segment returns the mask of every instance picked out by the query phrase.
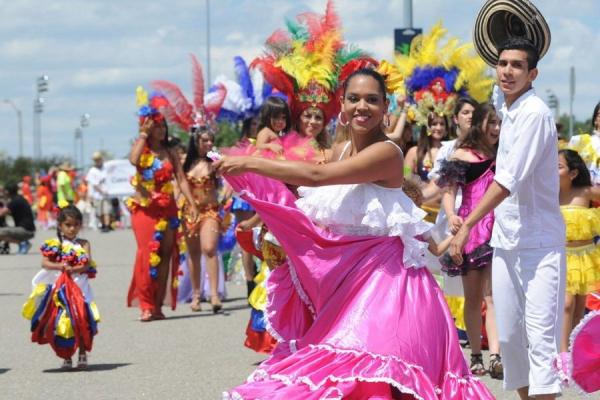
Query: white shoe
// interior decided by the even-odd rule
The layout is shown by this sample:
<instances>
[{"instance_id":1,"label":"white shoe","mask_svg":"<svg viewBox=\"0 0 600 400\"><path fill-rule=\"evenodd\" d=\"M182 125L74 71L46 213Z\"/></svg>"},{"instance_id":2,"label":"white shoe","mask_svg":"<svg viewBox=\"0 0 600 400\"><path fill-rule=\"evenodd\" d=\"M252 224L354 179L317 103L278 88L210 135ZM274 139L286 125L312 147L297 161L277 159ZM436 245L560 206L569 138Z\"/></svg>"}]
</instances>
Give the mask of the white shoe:
<instances>
[{"instance_id":1,"label":"white shoe","mask_svg":"<svg viewBox=\"0 0 600 400\"><path fill-rule=\"evenodd\" d=\"M88 365L87 356L86 354L79 354L78 362L77 365L77 369L87 369Z\"/></svg>"},{"instance_id":2,"label":"white shoe","mask_svg":"<svg viewBox=\"0 0 600 400\"><path fill-rule=\"evenodd\" d=\"M72 360L70 359L64 359L62 365L61 364L61 369L65 370L72 369L73 365L72 364Z\"/></svg>"}]
</instances>

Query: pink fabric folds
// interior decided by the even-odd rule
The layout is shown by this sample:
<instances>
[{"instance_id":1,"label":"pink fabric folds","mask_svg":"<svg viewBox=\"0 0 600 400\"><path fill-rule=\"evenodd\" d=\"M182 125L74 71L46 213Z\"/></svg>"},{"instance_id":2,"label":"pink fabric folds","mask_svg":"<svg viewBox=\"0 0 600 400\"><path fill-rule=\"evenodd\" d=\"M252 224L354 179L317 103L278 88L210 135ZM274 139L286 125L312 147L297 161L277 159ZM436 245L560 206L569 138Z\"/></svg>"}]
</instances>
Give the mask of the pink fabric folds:
<instances>
[{"instance_id":1,"label":"pink fabric folds","mask_svg":"<svg viewBox=\"0 0 600 400\"><path fill-rule=\"evenodd\" d=\"M591 393L600 390L600 311L596 311L587 315L574 330L571 336L571 377L573 382L586 393Z\"/></svg>"},{"instance_id":2,"label":"pink fabric folds","mask_svg":"<svg viewBox=\"0 0 600 400\"><path fill-rule=\"evenodd\" d=\"M403 243L399 237L341 236L317 226L294 205L295 198L282 183L252 174L225 178L256 210L288 254L288 262L274 270L268 280L268 304L266 313L269 331L279 342L271 357L260 365L247 382L225 394L225 398L242 399L334 399L399 398L401 392L420 399L494 399L493 395L480 381L471 376L459 346L454 325L442 292L426 268L403 268Z\"/></svg>"}]
</instances>

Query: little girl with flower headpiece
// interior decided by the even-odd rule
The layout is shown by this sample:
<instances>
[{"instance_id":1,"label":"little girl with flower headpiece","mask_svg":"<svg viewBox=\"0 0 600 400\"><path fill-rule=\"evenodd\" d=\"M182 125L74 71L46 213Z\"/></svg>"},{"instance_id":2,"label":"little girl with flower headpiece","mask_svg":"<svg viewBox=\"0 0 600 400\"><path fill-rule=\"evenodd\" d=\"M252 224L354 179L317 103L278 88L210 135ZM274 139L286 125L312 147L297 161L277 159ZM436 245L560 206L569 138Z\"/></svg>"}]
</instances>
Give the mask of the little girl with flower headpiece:
<instances>
[{"instance_id":1,"label":"little girl with flower headpiece","mask_svg":"<svg viewBox=\"0 0 600 400\"><path fill-rule=\"evenodd\" d=\"M100 319L89 280L96 276L95 264L91 257L91 247L88 241L78 237L82 224L83 217L78 208L73 205L61 205L57 220L57 237L45 241L41 248L43 269L36 274L32 281L33 291L23 308L23 316L31 321L32 341L41 344L49 343L59 357L63 359L62 369L72 368L71 356L79 348L78 369L87 369L87 351L91 351L93 338L97 331L97 323Z\"/></svg>"}]
</instances>

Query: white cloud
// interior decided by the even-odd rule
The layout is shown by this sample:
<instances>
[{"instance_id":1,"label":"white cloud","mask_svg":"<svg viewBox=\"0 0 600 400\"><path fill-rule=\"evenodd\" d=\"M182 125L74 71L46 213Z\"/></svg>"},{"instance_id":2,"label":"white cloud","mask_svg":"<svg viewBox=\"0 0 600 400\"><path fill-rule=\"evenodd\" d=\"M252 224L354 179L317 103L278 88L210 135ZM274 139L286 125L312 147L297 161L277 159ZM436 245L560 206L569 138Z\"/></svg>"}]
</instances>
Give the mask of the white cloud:
<instances>
[{"instance_id":1,"label":"white cloud","mask_svg":"<svg viewBox=\"0 0 600 400\"><path fill-rule=\"evenodd\" d=\"M136 132L134 89L139 84L148 85L152 79L166 79L176 82L188 94L191 90L189 53L195 53L205 68L206 41L205 2L197 0L172 0L168 2L101 0L54 0L50 2L21 0L2 3L0 58L0 98L9 97L22 109L26 148L31 148L31 112L36 76L48 73L50 80L42 122L46 154L63 152L70 153L72 132L83 112L92 114L92 123L85 133L90 152L102 142L116 154L125 154L130 139ZM544 0L535 3L546 17L552 31L552 47L540 66L541 74L535 85L542 97L549 88L558 95L563 111L568 107L568 72L571 65L576 67L578 81L575 111L578 118L587 119L599 97L600 89L597 67L600 56L600 4L599 0ZM211 77L221 74L233 77L232 58L237 54L249 61L261 53L264 40L276 29L284 27L284 17L291 18L303 11L323 12L326 0L262 0L212 0L211 5ZM346 39L380 58L390 58L393 48L393 29L403 27L403 0L337 0L335 4L342 20ZM453 36L469 42L473 21L483 0L413 0L414 25L427 29L441 19ZM15 113L0 104L0 142L8 143L14 135ZM16 154L16 148L9 148L10 154Z\"/></svg>"}]
</instances>

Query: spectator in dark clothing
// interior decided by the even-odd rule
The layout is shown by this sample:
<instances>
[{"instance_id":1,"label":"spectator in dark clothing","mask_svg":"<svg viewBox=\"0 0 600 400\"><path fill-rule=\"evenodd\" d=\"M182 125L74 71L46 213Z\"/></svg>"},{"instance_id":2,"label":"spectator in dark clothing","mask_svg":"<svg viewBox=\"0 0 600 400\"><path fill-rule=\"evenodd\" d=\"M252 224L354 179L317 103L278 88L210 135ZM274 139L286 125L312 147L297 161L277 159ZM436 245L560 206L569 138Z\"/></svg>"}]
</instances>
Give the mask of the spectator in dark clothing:
<instances>
[{"instance_id":1,"label":"spectator in dark clothing","mask_svg":"<svg viewBox=\"0 0 600 400\"><path fill-rule=\"evenodd\" d=\"M19 254L26 254L32 246L29 241L35 234L35 228L33 215L31 207L24 197L18 194L18 187L16 183L8 183L5 188L9 198L8 204L4 207L0 207L0 218L10 214L14 222L14 227L4 227L0 228L0 241L5 241L19 244Z\"/></svg>"},{"instance_id":2,"label":"spectator in dark clothing","mask_svg":"<svg viewBox=\"0 0 600 400\"><path fill-rule=\"evenodd\" d=\"M4 241L0 241L0 254L9 254L10 252L9 242ZM4 207L6 203L5 200L5 196L4 187L0 185L0 209ZM4 216L0 216L0 228L5 227L7 226L6 222L6 218Z\"/></svg>"}]
</instances>

